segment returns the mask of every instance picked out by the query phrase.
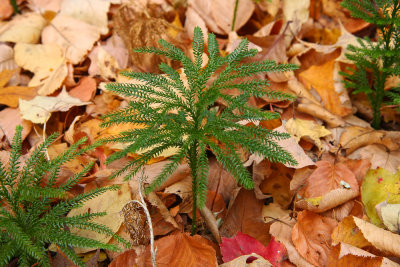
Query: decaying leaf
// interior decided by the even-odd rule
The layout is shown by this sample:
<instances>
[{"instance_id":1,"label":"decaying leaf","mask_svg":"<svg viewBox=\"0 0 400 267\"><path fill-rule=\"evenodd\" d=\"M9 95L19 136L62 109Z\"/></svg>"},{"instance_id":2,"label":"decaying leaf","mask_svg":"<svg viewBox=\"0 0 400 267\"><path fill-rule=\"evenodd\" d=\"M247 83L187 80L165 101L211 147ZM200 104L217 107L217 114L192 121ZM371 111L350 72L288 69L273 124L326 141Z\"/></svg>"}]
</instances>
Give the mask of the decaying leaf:
<instances>
[{"instance_id":1,"label":"decaying leaf","mask_svg":"<svg viewBox=\"0 0 400 267\"><path fill-rule=\"evenodd\" d=\"M10 145L12 142L13 138L15 134L15 130L17 125L22 125L24 129L23 129L21 137L22 140L24 140L30 132L32 127L32 123L30 121L24 120L22 119L18 109L12 108L6 108L0 111L0 130L6 137Z\"/></svg>"},{"instance_id":2,"label":"decaying leaf","mask_svg":"<svg viewBox=\"0 0 400 267\"><path fill-rule=\"evenodd\" d=\"M396 233L400 233L400 204L388 204L387 201L383 201L385 202L381 203L376 206L377 212L380 218L383 223L387 228L389 230Z\"/></svg>"},{"instance_id":3,"label":"decaying leaf","mask_svg":"<svg viewBox=\"0 0 400 267\"><path fill-rule=\"evenodd\" d=\"M13 48L12 48L6 44L2 44L4 43L0 44L0 71L1 71L5 69L12 70L17 68L19 66L15 63L14 59L14 55Z\"/></svg>"},{"instance_id":4,"label":"decaying leaf","mask_svg":"<svg viewBox=\"0 0 400 267\"><path fill-rule=\"evenodd\" d=\"M273 265L261 256L255 253L251 253L251 254L241 256L233 260L223 264L219 265L219 267L266 267L273 266Z\"/></svg>"},{"instance_id":5,"label":"decaying leaf","mask_svg":"<svg viewBox=\"0 0 400 267\"><path fill-rule=\"evenodd\" d=\"M64 88L57 97L37 96L31 100L28 101L19 99L19 108L23 119L29 120L35 123L39 123L44 124L50 117L52 112L59 111L68 111L71 107L76 106L80 106L89 104L91 102L82 102L80 99L71 97Z\"/></svg>"}]
</instances>

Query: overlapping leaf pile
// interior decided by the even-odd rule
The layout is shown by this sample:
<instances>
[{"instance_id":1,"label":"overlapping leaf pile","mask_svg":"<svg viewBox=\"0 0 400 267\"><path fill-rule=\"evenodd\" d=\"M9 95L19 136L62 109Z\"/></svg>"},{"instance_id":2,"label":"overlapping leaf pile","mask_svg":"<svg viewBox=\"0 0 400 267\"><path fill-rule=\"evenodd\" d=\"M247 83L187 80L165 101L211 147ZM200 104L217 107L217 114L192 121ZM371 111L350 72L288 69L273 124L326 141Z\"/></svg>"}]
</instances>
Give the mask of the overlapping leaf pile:
<instances>
[{"instance_id":1,"label":"overlapping leaf pile","mask_svg":"<svg viewBox=\"0 0 400 267\"><path fill-rule=\"evenodd\" d=\"M131 129L131 124L101 128L101 115L127 105L128 100L105 90L103 82L136 82L120 76L119 72L126 69L159 73L157 63L164 62L179 70L180 66L154 55L136 55L130 50L143 46L157 46L158 38L164 38L191 55L191 35L195 26L200 26L204 33L213 32L217 34L222 54L230 54L244 36L250 41L250 46L259 50L258 59L298 64L300 68L294 72L267 75L273 89L298 95L294 102L281 102L265 98L252 98L249 103L255 107L281 112L281 119L259 123L264 127L290 133L292 138L280 141L280 145L289 151L299 163L295 168L269 162L243 150L241 159L252 171L255 190L245 190L238 187L232 176L221 167L210 153L210 170L206 205L216 219L214 227L222 238L222 244L215 242L218 238L209 232L211 220L201 213L203 226L195 237L185 233L191 221L191 172L185 163L155 192L145 197L151 215L157 250L157 263L161 266L278 266L292 264L299 266L396 266L400 261L400 150L399 113L394 109L382 107L384 130L373 130L369 123L373 115L367 100L361 95L353 96L345 89L339 71L352 64L345 56L347 44L357 45L356 36L377 36L375 29L363 21L351 18L337 0L304 0L238 1L236 20L232 30L235 0L145 0L135 1L113 0L80 0L79 5L73 0L23 0L18 2L22 14L14 15L8 1L0 1L0 160L5 163L9 155L10 145L17 124L23 125L24 153L28 152L51 133L57 131L63 135L48 150L49 157L54 158L85 135L91 142ZM122 184L120 192L102 196L87 203L81 211L99 212L107 210L108 216L102 223L129 240L131 236L120 213L125 203L138 198L138 179L123 182L123 177L112 180L107 178L127 162L127 158L105 165L105 158L124 147L118 144L107 144L70 162L61 170L59 183L67 180L94 159L96 164L80 185L69 191L73 196L94 188L114 184ZM144 234L122 253L82 250L76 252L92 263L110 259L112 266L151 266L147 222L139 227ZM146 183L151 183L174 152L170 150L151 160L145 168ZM400 82L400 77L393 76L387 84L387 90ZM65 260L58 252L53 264L61 264ZM105 242L116 243L100 235L91 237Z\"/></svg>"}]
</instances>

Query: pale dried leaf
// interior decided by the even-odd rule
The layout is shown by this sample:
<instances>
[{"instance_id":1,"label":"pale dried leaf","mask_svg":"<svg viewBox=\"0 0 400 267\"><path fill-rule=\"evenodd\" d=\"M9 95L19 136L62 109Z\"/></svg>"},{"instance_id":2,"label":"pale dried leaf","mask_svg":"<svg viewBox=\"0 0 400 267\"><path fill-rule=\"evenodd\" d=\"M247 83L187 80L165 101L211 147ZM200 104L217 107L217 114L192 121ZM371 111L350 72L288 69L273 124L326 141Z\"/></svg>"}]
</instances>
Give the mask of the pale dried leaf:
<instances>
[{"instance_id":1,"label":"pale dried leaf","mask_svg":"<svg viewBox=\"0 0 400 267\"><path fill-rule=\"evenodd\" d=\"M250 267L266 267L273 266L270 262L262 257L255 253L252 253L248 255L244 255L237 258L226 263L219 265L219 267L243 267L241 266ZM247 263L247 260L251 257L253 261L251 263ZM257 259L253 260L253 257Z\"/></svg>"},{"instance_id":2,"label":"pale dried leaf","mask_svg":"<svg viewBox=\"0 0 400 267\"><path fill-rule=\"evenodd\" d=\"M9 46L5 44L0 44L0 71L1 71L5 69L11 70L16 68L19 66L15 63L14 58L14 54L13 49Z\"/></svg>"},{"instance_id":3,"label":"pale dried leaf","mask_svg":"<svg viewBox=\"0 0 400 267\"><path fill-rule=\"evenodd\" d=\"M10 144L11 144L15 133L16 126L19 125L23 126L22 137L21 135L22 140L24 140L30 132L32 127L32 123L30 121L24 120L22 119L18 109L12 108L6 108L1 111L0 112L0 130L3 132L7 139Z\"/></svg>"},{"instance_id":4,"label":"pale dried leaf","mask_svg":"<svg viewBox=\"0 0 400 267\"><path fill-rule=\"evenodd\" d=\"M50 117L52 112L59 111L68 111L71 107L76 106L80 106L89 104L91 102L82 102L80 99L71 97L64 88L57 97L37 96L33 99L29 101L24 100L20 100L19 103L20 112L23 119L29 120L35 123L45 123Z\"/></svg>"},{"instance_id":5,"label":"pale dried leaf","mask_svg":"<svg viewBox=\"0 0 400 267\"><path fill-rule=\"evenodd\" d=\"M47 24L47 21L39 14L32 12L16 16L14 19L5 24L0 27L0 41L3 42L26 43L34 44L39 42L41 33L43 29Z\"/></svg>"},{"instance_id":6,"label":"pale dried leaf","mask_svg":"<svg viewBox=\"0 0 400 267\"><path fill-rule=\"evenodd\" d=\"M63 49L65 56L72 64L78 64L83 60L88 51L92 48L94 43L100 38L100 32L97 27L71 17L58 14L52 21L50 25L45 28L42 33L42 44L48 44L52 43L57 44Z\"/></svg>"}]
</instances>

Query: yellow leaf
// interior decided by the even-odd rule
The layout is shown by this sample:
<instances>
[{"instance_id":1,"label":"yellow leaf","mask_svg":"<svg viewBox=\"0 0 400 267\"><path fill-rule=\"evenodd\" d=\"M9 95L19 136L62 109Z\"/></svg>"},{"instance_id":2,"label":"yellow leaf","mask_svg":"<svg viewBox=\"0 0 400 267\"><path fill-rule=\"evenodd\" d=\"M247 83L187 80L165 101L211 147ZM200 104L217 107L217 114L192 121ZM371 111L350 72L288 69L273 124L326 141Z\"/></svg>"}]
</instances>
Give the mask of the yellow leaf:
<instances>
[{"instance_id":1,"label":"yellow leaf","mask_svg":"<svg viewBox=\"0 0 400 267\"><path fill-rule=\"evenodd\" d=\"M376 209L376 205L386 200L390 204L400 204L400 171L398 171L394 174L387 170L382 168L377 169L368 171L364 179L361 190L362 201L367 215L370 219L372 223L382 227L383 225L377 213Z\"/></svg>"},{"instance_id":2,"label":"yellow leaf","mask_svg":"<svg viewBox=\"0 0 400 267\"><path fill-rule=\"evenodd\" d=\"M320 138L327 136L332 133L323 126L319 125L313 121L298 119L294 119L290 118L287 122L285 126L286 130L299 142L301 138L305 138L305 140L309 141L315 144L319 149L319 150L323 150L322 142L321 142Z\"/></svg>"},{"instance_id":3,"label":"yellow leaf","mask_svg":"<svg viewBox=\"0 0 400 267\"><path fill-rule=\"evenodd\" d=\"M5 69L0 72L0 103L8 106L13 108L18 107L18 103L19 99L24 99L28 100L33 98L37 93L37 89L32 87L14 86L4 87L18 70L9 70Z\"/></svg>"},{"instance_id":4,"label":"yellow leaf","mask_svg":"<svg viewBox=\"0 0 400 267\"><path fill-rule=\"evenodd\" d=\"M70 211L67 217L72 217L81 214L89 213L106 212L107 215L95 218L94 221L99 224L102 224L108 227L115 233L117 232L123 222L123 218L120 214L120 212L126 203L131 200L131 193L129 187L127 183L121 185L120 190L114 191L108 191L95 198L89 200L81 207ZM80 236L97 240L106 243L110 241L111 237L104 234L100 234L96 232L82 229L71 228L72 233ZM75 248L75 253L84 253L97 249L95 248Z\"/></svg>"}]
</instances>

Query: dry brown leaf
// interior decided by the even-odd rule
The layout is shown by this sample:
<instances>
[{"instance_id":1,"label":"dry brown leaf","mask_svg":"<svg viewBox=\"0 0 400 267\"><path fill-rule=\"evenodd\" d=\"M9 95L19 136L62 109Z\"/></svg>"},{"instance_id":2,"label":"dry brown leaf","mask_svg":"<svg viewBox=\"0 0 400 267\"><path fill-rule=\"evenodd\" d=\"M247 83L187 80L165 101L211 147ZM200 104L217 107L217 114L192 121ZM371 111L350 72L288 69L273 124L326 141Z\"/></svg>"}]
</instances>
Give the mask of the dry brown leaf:
<instances>
[{"instance_id":1,"label":"dry brown leaf","mask_svg":"<svg viewBox=\"0 0 400 267\"><path fill-rule=\"evenodd\" d=\"M219 267L266 267L273 266L269 261L265 259L261 256L255 253L251 253L251 254L238 257L235 259L223 264L219 265ZM251 259L251 263L247 263L247 262L250 258Z\"/></svg>"},{"instance_id":2,"label":"dry brown leaf","mask_svg":"<svg viewBox=\"0 0 400 267\"><path fill-rule=\"evenodd\" d=\"M41 44L36 45L32 44L22 44L18 43L14 48L16 62L19 66L32 72L35 74L31 81L29 82L28 86L37 87L41 86L37 92L41 95L47 95L51 94L59 88L60 88L68 72L67 66L64 60L62 51L58 45L54 44L41 45Z\"/></svg>"},{"instance_id":3,"label":"dry brown leaf","mask_svg":"<svg viewBox=\"0 0 400 267\"><path fill-rule=\"evenodd\" d=\"M292 23L290 26L294 34L298 33L300 31L302 24L308 20L309 16L310 0L302 0L298 1L284 0L282 9L284 17L286 22L291 21Z\"/></svg>"},{"instance_id":4,"label":"dry brown leaf","mask_svg":"<svg viewBox=\"0 0 400 267\"><path fill-rule=\"evenodd\" d=\"M3 1L1 2L0 3L0 21L9 18L13 13L13 9L10 1Z\"/></svg>"},{"instance_id":5,"label":"dry brown leaf","mask_svg":"<svg viewBox=\"0 0 400 267\"><path fill-rule=\"evenodd\" d=\"M256 199L254 191L250 190L240 189L240 190L232 205L228 208L228 213L220 229L221 236L226 237L232 237L239 231L245 234L247 234L253 237L261 242L265 245L268 243L269 237L268 235L269 225L265 224L262 217L263 201Z\"/></svg>"},{"instance_id":6,"label":"dry brown leaf","mask_svg":"<svg viewBox=\"0 0 400 267\"><path fill-rule=\"evenodd\" d=\"M22 132L21 139L24 140L30 132L32 127L32 123L30 121L24 120L22 119L18 109L10 108L6 108L0 111L0 131L2 131L6 137L10 145L12 142L13 138L15 134L15 130L17 125L21 125L24 128Z\"/></svg>"},{"instance_id":7,"label":"dry brown leaf","mask_svg":"<svg viewBox=\"0 0 400 267\"><path fill-rule=\"evenodd\" d=\"M398 267L399 265L388 259L384 257L379 257L372 254L366 251L350 245L345 243L341 243L332 249L332 253L329 258L329 263L328 261L327 267L343 267L352 266L375 267L382 267L384 266L389 267Z\"/></svg>"},{"instance_id":8,"label":"dry brown leaf","mask_svg":"<svg viewBox=\"0 0 400 267\"><path fill-rule=\"evenodd\" d=\"M157 266L163 266L186 267L191 266L195 267L212 266L217 266L216 252L212 246L211 247L208 240L198 235L191 236L187 233L179 233L170 235L157 240L155 243L155 247L157 247L157 253L156 258ZM148 246L146 252L144 255L145 262L142 266L148 267L152 266L149 248Z\"/></svg>"},{"instance_id":9,"label":"dry brown leaf","mask_svg":"<svg viewBox=\"0 0 400 267\"><path fill-rule=\"evenodd\" d=\"M44 29L42 33L42 44L58 44L62 49L66 58L73 64L78 64L83 60L88 51L92 48L94 43L100 38L100 32L97 27L71 17L58 14L51 22L51 24Z\"/></svg>"},{"instance_id":10,"label":"dry brown leaf","mask_svg":"<svg viewBox=\"0 0 400 267\"><path fill-rule=\"evenodd\" d=\"M355 204L357 200L350 200L343 204L324 212L320 213L320 215L334 219L338 221L342 221L345 217L349 216L353 210L355 206Z\"/></svg>"},{"instance_id":11,"label":"dry brown leaf","mask_svg":"<svg viewBox=\"0 0 400 267\"><path fill-rule=\"evenodd\" d=\"M108 33L108 20L107 13L109 9L110 5L110 0L80 0L78 5L75 0L62 0L60 14L63 15L69 16L97 27L99 29L100 33L104 35Z\"/></svg>"},{"instance_id":12,"label":"dry brown leaf","mask_svg":"<svg viewBox=\"0 0 400 267\"><path fill-rule=\"evenodd\" d=\"M294 226L292 232L292 240L298 252L308 261L317 266L324 266L328 263L328 258L331 252L331 234L333 230L337 225L337 221L330 218L323 217L309 211L303 211L298 213L297 222Z\"/></svg>"},{"instance_id":13,"label":"dry brown leaf","mask_svg":"<svg viewBox=\"0 0 400 267\"><path fill-rule=\"evenodd\" d=\"M0 27L0 41L3 42L26 43L35 44L39 42L41 33L43 29L47 24L47 21L38 13L31 12L20 15L15 17L10 21Z\"/></svg>"},{"instance_id":14,"label":"dry brown leaf","mask_svg":"<svg viewBox=\"0 0 400 267\"><path fill-rule=\"evenodd\" d=\"M68 92L70 96L77 98L78 98L82 101L91 101L94 96L96 92L97 87L95 79L89 76L84 76L79 82L77 86L73 88Z\"/></svg>"},{"instance_id":15,"label":"dry brown leaf","mask_svg":"<svg viewBox=\"0 0 400 267\"><path fill-rule=\"evenodd\" d=\"M192 39L193 39L193 35L194 29L196 26L200 27L204 35L208 35L208 29L206 24L202 18L196 11L196 10L189 6L186 12L186 16L185 25L184 27L188 33L189 37Z\"/></svg>"},{"instance_id":16,"label":"dry brown leaf","mask_svg":"<svg viewBox=\"0 0 400 267\"><path fill-rule=\"evenodd\" d=\"M208 186L208 190L213 191L222 195L225 202L229 203L232 192L237 186L237 183L235 179L229 172L224 169L221 165L215 158L211 158L209 162Z\"/></svg>"},{"instance_id":17,"label":"dry brown leaf","mask_svg":"<svg viewBox=\"0 0 400 267\"><path fill-rule=\"evenodd\" d=\"M270 228L270 234L278 241L284 244L288 253L289 260L297 266L302 267L308 267L315 266L305 260L298 252L294 246L292 239L292 229L296 222L296 220L286 215L285 217L281 217L280 220L273 223Z\"/></svg>"},{"instance_id":18,"label":"dry brown leaf","mask_svg":"<svg viewBox=\"0 0 400 267\"><path fill-rule=\"evenodd\" d=\"M155 193L152 192L148 194L146 198L149 202L159 210L161 215L162 215L163 219L169 223L177 229L179 229L179 227L175 220L171 215L170 212L165 205L161 200Z\"/></svg>"},{"instance_id":19,"label":"dry brown leaf","mask_svg":"<svg viewBox=\"0 0 400 267\"><path fill-rule=\"evenodd\" d=\"M31 100L28 101L19 99L19 107L22 118L32 121L34 123L45 123L50 117L52 112L59 111L68 111L71 107L76 106L86 105L91 102L83 102L76 98L71 97L64 88L57 97L37 96Z\"/></svg>"},{"instance_id":20,"label":"dry brown leaf","mask_svg":"<svg viewBox=\"0 0 400 267\"><path fill-rule=\"evenodd\" d=\"M365 159L371 161L371 169L376 169L379 167L383 168L393 173L396 173L400 164L400 151L389 151L382 145L367 145L369 146L362 147L358 149L348 156L348 158L353 159Z\"/></svg>"},{"instance_id":21,"label":"dry brown leaf","mask_svg":"<svg viewBox=\"0 0 400 267\"><path fill-rule=\"evenodd\" d=\"M332 127L344 126L345 125L345 121L343 119L336 115L330 112L320 105L315 104L308 101L309 100L300 99L300 102L297 107L297 111L305 113L311 115L324 121L327 122L328 125Z\"/></svg>"},{"instance_id":22,"label":"dry brown leaf","mask_svg":"<svg viewBox=\"0 0 400 267\"><path fill-rule=\"evenodd\" d=\"M290 214L290 210L284 210L279 204L273 203L269 203L268 205L264 205L263 207L262 214L263 219L265 223L270 223L268 222L276 221L276 219L280 219L280 218Z\"/></svg>"},{"instance_id":23,"label":"dry brown leaf","mask_svg":"<svg viewBox=\"0 0 400 267\"><path fill-rule=\"evenodd\" d=\"M201 17L202 21L204 21L207 25L207 26L210 30L212 32L219 34L226 34L224 30L219 27L216 23L211 14L212 10L212 0L189 0L188 3L188 10L192 9L197 14ZM193 20L197 22L199 20Z\"/></svg>"},{"instance_id":24,"label":"dry brown leaf","mask_svg":"<svg viewBox=\"0 0 400 267\"><path fill-rule=\"evenodd\" d=\"M107 215L95 218L96 223L104 225L110 228L114 233L118 231L123 221L123 218L120 214L120 212L126 203L131 200L131 194L128 184L122 184L119 190L115 191L108 191L95 198L89 200L81 207L74 209L68 213L67 217L72 217L84 213L107 212ZM107 243L112 238L109 236L88 230L84 230L75 228L70 228L71 232L74 234L85 237L94 239L103 242ZM75 248L75 253L84 253L93 250L97 248Z\"/></svg>"},{"instance_id":25,"label":"dry brown leaf","mask_svg":"<svg viewBox=\"0 0 400 267\"><path fill-rule=\"evenodd\" d=\"M387 137L386 131L378 131L371 129L361 127L357 126L350 126L346 127L343 133L340 138L340 144L343 149L345 149L347 154L350 154L359 148L362 147L373 144L381 144L386 146L389 150L394 151L399 149L399 145L398 142L394 142L391 138Z\"/></svg>"}]
</instances>

